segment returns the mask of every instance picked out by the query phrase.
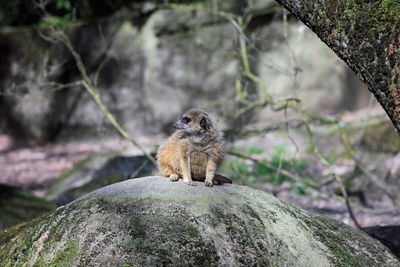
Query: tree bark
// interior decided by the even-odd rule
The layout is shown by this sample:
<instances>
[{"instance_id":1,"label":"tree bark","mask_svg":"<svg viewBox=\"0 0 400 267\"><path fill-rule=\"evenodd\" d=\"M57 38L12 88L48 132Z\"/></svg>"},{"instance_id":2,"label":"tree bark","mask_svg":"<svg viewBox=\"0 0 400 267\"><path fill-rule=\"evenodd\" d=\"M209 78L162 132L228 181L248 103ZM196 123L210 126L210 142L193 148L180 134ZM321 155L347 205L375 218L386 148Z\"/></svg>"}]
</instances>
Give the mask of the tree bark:
<instances>
[{"instance_id":1,"label":"tree bark","mask_svg":"<svg viewBox=\"0 0 400 267\"><path fill-rule=\"evenodd\" d=\"M390 118L399 133L400 133L400 2L396 0L368 1L363 0L275 0L290 11L302 21L346 63L361 79L375 96Z\"/></svg>"}]
</instances>

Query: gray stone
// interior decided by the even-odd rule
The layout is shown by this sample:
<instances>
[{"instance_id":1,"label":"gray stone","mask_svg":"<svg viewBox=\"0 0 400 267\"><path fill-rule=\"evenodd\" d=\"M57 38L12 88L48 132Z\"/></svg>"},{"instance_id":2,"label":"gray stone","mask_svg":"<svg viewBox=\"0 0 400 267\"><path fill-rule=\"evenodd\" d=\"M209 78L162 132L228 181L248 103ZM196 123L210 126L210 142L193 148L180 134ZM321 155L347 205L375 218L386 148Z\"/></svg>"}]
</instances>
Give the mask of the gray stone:
<instances>
[{"instance_id":1,"label":"gray stone","mask_svg":"<svg viewBox=\"0 0 400 267\"><path fill-rule=\"evenodd\" d=\"M112 266L262 266L400 266L399 261L384 245L362 232L337 221L305 211L285 203L266 193L243 186L235 185L225 185L208 188L198 181L196 186L187 186L181 181L173 183L164 177L146 177L114 184L95 191L63 207L42 219L0 232L0 262L7 266L31 265L42 266Z\"/></svg>"}]
</instances>

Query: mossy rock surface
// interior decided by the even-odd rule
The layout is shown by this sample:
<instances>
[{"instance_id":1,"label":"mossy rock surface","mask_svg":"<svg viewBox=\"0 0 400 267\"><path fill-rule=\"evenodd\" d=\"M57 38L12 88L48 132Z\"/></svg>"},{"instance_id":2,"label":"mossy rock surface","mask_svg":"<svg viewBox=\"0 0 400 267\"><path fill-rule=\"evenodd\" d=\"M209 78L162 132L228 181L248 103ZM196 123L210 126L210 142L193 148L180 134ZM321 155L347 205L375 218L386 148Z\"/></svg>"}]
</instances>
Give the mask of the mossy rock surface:
<instances>
[{"instance_id":1,"label":"mossy rock surface","mask_svg":"<svg viewBox=\"0 0 400 267\"><path fill-rule=\"evenodd\" d=\"M181 181L173 183L164 177L146 177L118 183L99 189L71 203L40 219L8 229L0 233L0 262L5 266L191 266L400 266L399 262L389 250L376 240L364 233L337 221L305 211L282 202L269 194L243 186L233 185L225 185L208 188L199 182L195 187L186 185Z\"/></svg>"},{"instance_id":2,"label":"mossy rock surface","mask_svg":"<svg viewBox=\"0 0 400 267\"><path fill-rule=\"evenodd\" d=\"M31 192L23 190L18 188L5 185L0 185L0 230L4 229L23 222L29 221L35 218L43 215L52 211L56 209L55 205L50 202L35 196Z\"/></svg>"}]
</instances>

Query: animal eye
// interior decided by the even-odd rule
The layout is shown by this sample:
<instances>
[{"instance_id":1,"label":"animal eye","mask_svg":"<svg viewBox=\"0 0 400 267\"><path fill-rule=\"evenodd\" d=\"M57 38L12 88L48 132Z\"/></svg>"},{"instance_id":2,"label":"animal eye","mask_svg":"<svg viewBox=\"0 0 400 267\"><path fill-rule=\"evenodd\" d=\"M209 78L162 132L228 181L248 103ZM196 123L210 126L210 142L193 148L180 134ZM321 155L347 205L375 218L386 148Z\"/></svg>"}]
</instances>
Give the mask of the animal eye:
<instances>
[{"instance_id":1,"label":"animal eye","mask_svg":"<svg viewBox=\"0 0 400 267\"><path fill-rule=\"evenodd\" d=\"M183 117L185 118L182 118L182 122L185 123L185 124L190 122L191 120L191 119L187 117Z\"/></svg>"}]
</instances>

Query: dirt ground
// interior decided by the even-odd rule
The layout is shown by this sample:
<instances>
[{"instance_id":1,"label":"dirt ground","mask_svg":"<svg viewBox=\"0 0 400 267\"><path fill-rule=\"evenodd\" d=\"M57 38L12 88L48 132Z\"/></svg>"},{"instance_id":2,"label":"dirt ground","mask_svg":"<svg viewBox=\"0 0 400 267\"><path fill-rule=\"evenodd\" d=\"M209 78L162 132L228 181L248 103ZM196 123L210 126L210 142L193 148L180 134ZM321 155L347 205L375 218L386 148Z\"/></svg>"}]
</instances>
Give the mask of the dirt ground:
<instances>
[{"instance_id":1,"label":"dirt ground","mask_svg":"<svg viewBox=\"0 0 400 267\"><path fill-rule=\"evenodd\" d=\"M56 177L79 161L90 155L107 151L126 148L132 146L128 141L124 140L111 139L100 141L90 141L70 142L62 144L56 144L34 145L19 147L14 145L10 137L0 134L0 183L19 187L33 192L37 195L42 196L51 183ZM358 198L351 197L351 201L359 203L354 209L354 213L361 226L386 225L400 225L400 213L399 208L394 208L392 203L389 198L383 195L373 187L367 195L367 205L360 204ZM275 195L280 199L305 209L322 214L336 219L341 220L347 224L354 225L343 202L339 200L331 198L323 198L318 192L314 192L304 195L299 195L289 190L283 190ZM250 140L257 145L263 145L267 146L274 142L278 142L276 135L268 139L268 135L263 141L257 140ZM355 167L348 161L345 160L338 163L335 167L340 172L342 167L344 172L350 168ZM396 155L386 161L392 163L391 168L399 169L400 163L400 156ZM313 171L320 172L321 168L316 161L314 165L309 167L307 171ZM137 140L142 143L149 143L154 141L147 137ZM270 192L275 189L266 185L263 190ZM239 141L236 145L240 147L241 143Z\"/></svg>"}]
</instances>

